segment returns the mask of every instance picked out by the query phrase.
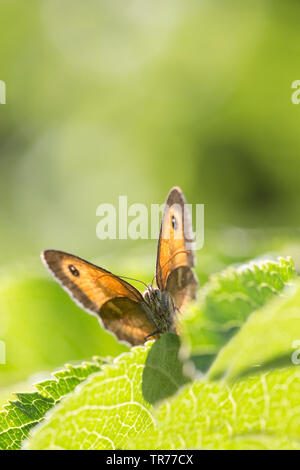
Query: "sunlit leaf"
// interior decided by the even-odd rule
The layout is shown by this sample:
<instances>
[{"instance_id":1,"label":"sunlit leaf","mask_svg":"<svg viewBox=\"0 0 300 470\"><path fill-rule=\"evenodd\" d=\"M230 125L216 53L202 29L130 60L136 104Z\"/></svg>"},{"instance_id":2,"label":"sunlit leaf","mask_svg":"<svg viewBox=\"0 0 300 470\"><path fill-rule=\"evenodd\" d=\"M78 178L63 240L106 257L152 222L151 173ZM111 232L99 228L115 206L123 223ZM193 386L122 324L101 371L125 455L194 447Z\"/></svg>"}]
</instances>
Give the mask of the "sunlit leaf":
<instances>
[{"instance_id":1,"label":"sunlit leaf","mask_svg":"<svg viewBox=\"0 0 300 470\"><path fill-rule=\"evenodd\" d=\"M5 405L0 413L0 449L19 449L21 445L21 441L28 437L30 430L43 420L45 413L55 406L61 399L64 396L72 391L77 385L83 381L90 375L100 370L102 361L96 361L92 363L85 363L79 366L74 366L68 365L64 370L54 373L51 379L35 384L36 391L24 393L15 393L17 400L11 401Z\"/></svg>"},{"instance_id":2,"label":"sunlit leaf","mask_svg":"<svg viewBox=\"0 0 300 470\"><path fill-rule=\"evenodd\" d=\"M252 262L238 267L230 267L220 273L213 275L210 280L199 292L198 300L182 318L183 339L190 352L193 361L198 369L206 371L218 352L241 327L252 312L264 305L274 297L281 293L284 288L292 283L297 276L291 258L285 259L281 258L277 261Z\"/></svg>"}]
</instances>

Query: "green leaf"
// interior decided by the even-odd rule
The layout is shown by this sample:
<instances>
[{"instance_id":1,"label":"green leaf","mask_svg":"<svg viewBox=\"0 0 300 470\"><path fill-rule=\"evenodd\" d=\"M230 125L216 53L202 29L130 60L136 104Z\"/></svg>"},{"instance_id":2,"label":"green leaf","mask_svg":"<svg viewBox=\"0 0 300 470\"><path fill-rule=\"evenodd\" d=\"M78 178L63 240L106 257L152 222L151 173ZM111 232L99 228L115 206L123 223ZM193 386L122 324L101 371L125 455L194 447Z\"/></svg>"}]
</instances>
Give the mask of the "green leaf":
<instances>
[{"instance_id":1,"label":"green leaf","mask_svg":"<svg viewBox=\"0 0 300 470\"><path fill-rule=\"evenodd\" d=\"M118 357L112 365L105 365L100 372L89 379L61 402L53 411L45 422L34 430L26 446L30 449L118 449L126 447L126 443L137 434L153 428L152 406L142 396L142 378L146 357L153 342L149 342L145 347L135 347L129 353L125 353Z\"/></svg>"},{"instance_id":2,"label":"green leaf","mask_svg":"<svg viewBox=\"0 0 300 470\"><path fill-rule=\"evenodd\" d=\"M161 338L154 343L148 354L143 373L142 390L144 397L149 403L154 404L159 401L172 395L182 386L187 383L190 379L183 374L183 364L179 357L180 345L180 339L178 335L172 334L166 334L161 336Z\"/></svg>"},{"instance_id":3,"label":"green leaf","mask_svg":"<svg viewBox=\"0 0 300 470\"><path fill-rule=\"evenodd\" d=\"M223 377L230 381L235 380L241 376L248 374L254 373L258 370L286 366L291 365L293 352L295 351L295 342L300 340L300 284L299 281L291 292L287 292L283 298L278 298L274 299L264 307L254 312L240 331L221 351L208 373L208 378L215 379Z\"/></svg>"},{"instance_id":4,"label":"green leaf","mask_svg":"<svg viewBox=\"0 0 300 470\"><path fill-rule=\"evenodd\" d=\"M294 268L290 259L282 259L277 262L254 263L237 269L232 268L217 276L203 289L197 305L201 307L199 317L187 314L188 319L184 328L185 338L195 338L195 352L198 348L196 333L202 332L203 338L212 339L206 334L212 324L216 326L217 341L211 343L220 348L224 341L228 340L239 324L244 325L240 332L227 346L231 352L222 359L225 348L221 350L215 364L219 362L221 371L216 377L227 375L233 363L242 364L242 370L233 376L239 382L209 382L207 378L186 384L191 380L185 376L180 356L180 341L177 335L170 334L164 335L156 342L149 342L143 347L137 347L117 358L113 364L106 364L95 374L66 396L53 408L55 400L55 391L52 386L45 387L50 394L38 389L38 397L34 396L30 402L20 400L19 408L36 423L46 415L46 419L32 430L24 446L29 449L88 449L169 448L300 448L300 422L297 405L300 387L300 369L293 367L278 370L258 371L256 366L283 365L278 359L291 353L291 344L286 346L294 333L294 341L300 329L300 323L295 321L300 300ZM202 321L209 313L213 319L212 323ZM235 342L242 333L244 338L234 347ZM250 371L252 376L241 378L245 371ZM156 410L152 405L165 400ZM266 348L256 348L265 342L269 343ZM256 331L259 342L254 342ZM28 430L24 421L24 428L28 436ZM258 311L260 304L266 306ZM254 329L247 330L252 323ZM179 391L175 397L169 397ZM249 314L255 311L248 320Z\"/></svg>"},{"instance_id":5,"label":"green leaf","mask_svg":"<svg viewBox=\"0 0 300 470\"><path fill-rule=\"evenodd\" d=\"M179 388L189 380L182 372L182 363L178 356L180 345L180 340L178 336L173 334L166 334L155 342L149 342L143 347L133 347L130 353L125 353L115 360L113 364L103 366L100 373L95 375L79 387L49 414L46 422L32 432L32 437L28 442L27 447L31 449L51 449L55 448L74 449L123 449L127 447L129 441L138 434L153 428L152 403L174 394Z\"/></svg>"},{"instance_id":6,"label":"green leaf","mask_svg":"<svg viewBox=\"0 0 300 470\"><path fill-rule=\"evenodd\" d=\"M300 410L299 406L300 380L300 369L294 366L285 369L272 371L254 376L240 381L230 386L223 382L209 382L200 380L188 385L177 395L161 405L154 414L156 426L152 429L139 436L130 443L131 448L138 449L221 449L270 448L274 449L293 448L300 449Z\"/></svg>"},{"instance_id":7,"label":"green leaf","mask_svg":"<svg viewBox=\"0 0 300 470\"><path fill-rule=\"evenodd\" d=\"M253 262L236 268L231 266L222 272L211 277L210 281L200 290L198 300L182 318L182 331L184 343L191 353L192 359L198 369L205 371L213 361L217 353L239 329L245 322L251 313L264 305L275 296L281 293L285 286L289 285L297 277L291 257L286 259L281 258L276 261Z\"/></svg>"},{"instance_id":8,"label":"green leaf","mask_svg":"<svg viewBox=\"0 0 300 470\"><path fill-rule=\"evenodd\" d=\"M31 429L43 420L45 413L55 406L61 399L64 396L74 390L77 385L83 381L90 375L100 370L102 362L99 360L92 363L84 363L78 366L67 365L65 370L60 371L53 374L53 379L46 380L42 382L35 384L35 389L38 391L23 393L16 393L17 400L11 401L3 407L3 411L0 412L0 449L19 449L21 446L21 441L28 437Z\"/></svg>"}]
</instances>

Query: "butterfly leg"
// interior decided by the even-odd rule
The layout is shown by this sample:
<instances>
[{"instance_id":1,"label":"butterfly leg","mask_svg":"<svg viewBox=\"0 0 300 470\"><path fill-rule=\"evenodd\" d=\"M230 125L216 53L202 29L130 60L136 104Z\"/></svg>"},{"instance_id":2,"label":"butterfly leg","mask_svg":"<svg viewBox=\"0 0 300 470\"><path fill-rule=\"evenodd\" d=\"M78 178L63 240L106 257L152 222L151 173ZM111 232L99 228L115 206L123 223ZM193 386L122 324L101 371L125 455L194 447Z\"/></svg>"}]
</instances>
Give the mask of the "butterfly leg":
<instances>
[{"instance_id":1,"label":"butterfly leg","mask_svg":"<svg viewBox=\"0 0 300 470\"><path fill-rule=\"evenodd\" d=\"M159 330L155 330L154 332L150 334L145 337L144 336L144 341L147 341L148 337L149 339L150 337L160 333L160 332Z\"/></svg>"}]
</instances>

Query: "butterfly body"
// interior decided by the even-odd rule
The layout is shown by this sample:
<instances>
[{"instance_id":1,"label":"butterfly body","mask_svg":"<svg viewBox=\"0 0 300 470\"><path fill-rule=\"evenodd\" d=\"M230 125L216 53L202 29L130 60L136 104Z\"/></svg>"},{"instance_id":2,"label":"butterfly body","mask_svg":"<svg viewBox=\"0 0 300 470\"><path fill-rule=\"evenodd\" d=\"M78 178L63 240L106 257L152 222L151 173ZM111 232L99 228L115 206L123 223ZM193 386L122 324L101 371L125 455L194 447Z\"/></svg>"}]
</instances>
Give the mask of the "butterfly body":
<instances>
[{"instance_id":1,"label":"butterfly body","mask_svg":"<svg viewBox=\"0 0 300 470\"><path fill-rule=\"evenodd\" d=\"M171 295L166 291L162 291L158 288L154 288L150 283L143 295L146 303L149 309L149 316L151 320L155 326L155 332L160 333L175 332L175 320L176 308L173 300Z\"/></svg>"},{"instance_id":2,"label":"butterfly body","mask_svg":"<svg viewBox=\"0 0 300 470\"><path fill-rule=\"evenodd\" d=\"M44 263L51 273L78 305L90 313L96 315L102 325L120 340L133 345L143 344L147 338L152 337L156 339L160 333L177 332L177 325L176 312L185 308L186 304L195 298L198 284L197 278L191 267L195 265L193 249L189 247L193 241L191 221L185 207L185 200L182 192L178 187L174 187L168 195L162 219L158 246L156 270L155 276L157 287L148 284L143 296L140 291L120 277L75 255L56 250L45 250L41 256Z\"/></svg>"}]
</instances>

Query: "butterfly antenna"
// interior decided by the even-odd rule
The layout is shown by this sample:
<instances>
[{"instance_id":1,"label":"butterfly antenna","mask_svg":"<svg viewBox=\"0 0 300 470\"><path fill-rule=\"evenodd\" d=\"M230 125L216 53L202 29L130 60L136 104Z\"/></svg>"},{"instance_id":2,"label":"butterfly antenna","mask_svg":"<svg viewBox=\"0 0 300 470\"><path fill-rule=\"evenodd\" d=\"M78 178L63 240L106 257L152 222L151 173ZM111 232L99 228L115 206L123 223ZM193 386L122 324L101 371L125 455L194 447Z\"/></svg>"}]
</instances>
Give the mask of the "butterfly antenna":
<instances>
[{"instance_id":1,"label":"butterfly antenna","mask_svg":"<svg viewBox=\"0 0 300 470\"><path fill-rule=\"evenodd\" d=\"M147 284L140 280L133 278L122 276L116 276L120 278L129 280L138 282L142 283L147 289Z\"/></svg>"},{"instance_id":2,"label":"butterfly antenna","mask_svg":"<svg viewBox=\"0 0 300 470\"><path fill-rule=\"evenodd\" d=\"M142 283L147 289L148 286L143 281L136 279L128 277L118 275L114 275L114 277L126 279ZM97 280L103 278L101 277L109 276L112 274L110 273L104 273L97 277Z\"/></svg>"},{"instance_id":3,"label":"butterfly antenna","mask_svg":"<svg viewBox=\"0 0 300 470\"><path fill-rule=\"evenodd\" d=\"M191 253L191 251L189 250L181 250L177 252L170 257L170 258L163 264L164 265L159 267L160 271L161 272L164 267L165 267L167 263L168 264L170 260L176 256L181 253ZM155 274L152 280L151 285L153 285L154 280L157 276L157 274Z\"/></svg>"}]
</instances>

